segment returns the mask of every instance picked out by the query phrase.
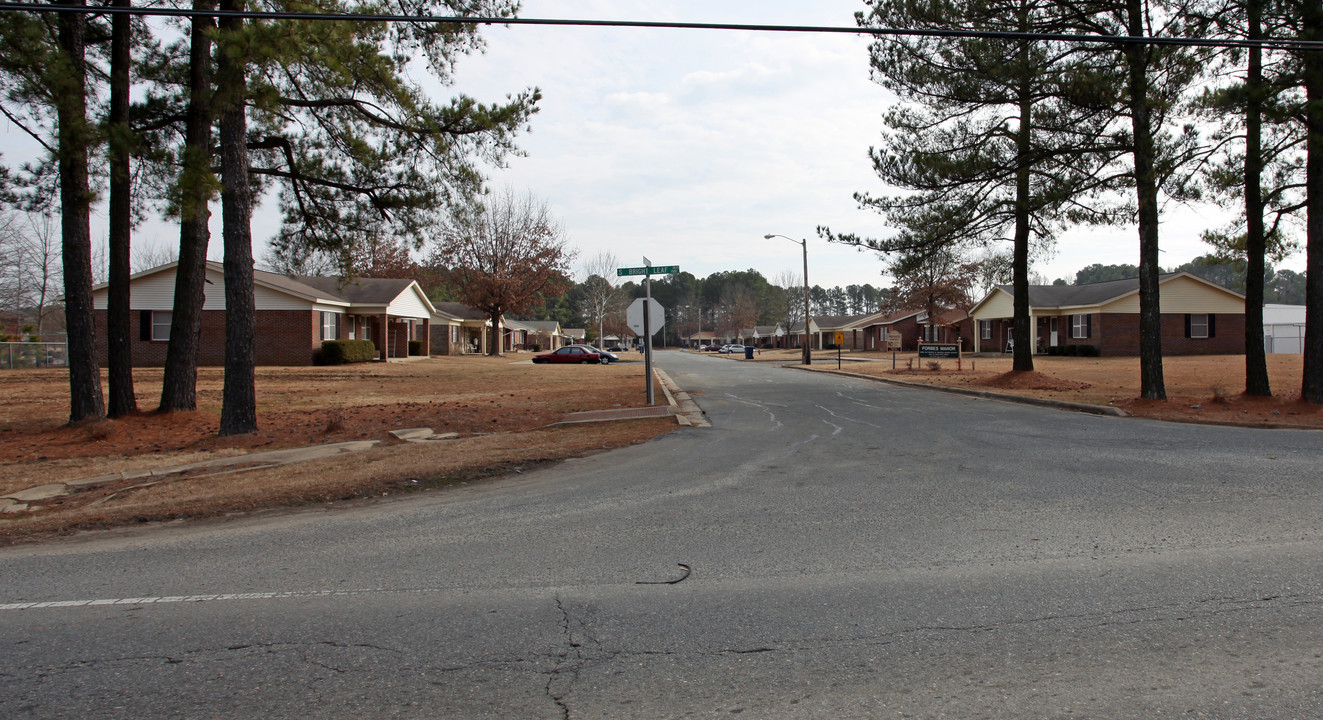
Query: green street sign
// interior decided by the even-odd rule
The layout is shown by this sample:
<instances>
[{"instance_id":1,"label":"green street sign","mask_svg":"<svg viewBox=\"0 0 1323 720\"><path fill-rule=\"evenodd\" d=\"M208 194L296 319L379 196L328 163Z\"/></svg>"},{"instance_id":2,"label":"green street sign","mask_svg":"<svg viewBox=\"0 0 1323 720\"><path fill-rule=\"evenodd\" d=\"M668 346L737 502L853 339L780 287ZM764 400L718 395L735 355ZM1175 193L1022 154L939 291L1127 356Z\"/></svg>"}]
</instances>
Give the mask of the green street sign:
<instances>
[{"instance_id":1,"label":"green street sign","mask_svg":"<svg viewBox=\"0 0 1323 720\"><path fill-rule=\"evenodd\" d=\"M649 267L621 268L617 270L617 276L653 275L676 274L680 273L679 266L651 266Z\"/></svg>"}]
</instances>

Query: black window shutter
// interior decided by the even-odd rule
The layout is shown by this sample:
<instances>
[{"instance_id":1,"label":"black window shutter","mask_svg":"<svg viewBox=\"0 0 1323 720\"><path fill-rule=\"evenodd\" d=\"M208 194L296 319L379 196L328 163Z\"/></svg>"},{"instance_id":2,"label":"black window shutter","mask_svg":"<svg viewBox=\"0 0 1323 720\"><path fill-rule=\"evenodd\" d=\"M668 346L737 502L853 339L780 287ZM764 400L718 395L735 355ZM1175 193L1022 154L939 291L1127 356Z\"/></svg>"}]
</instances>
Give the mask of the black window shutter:
<instances>
[{"instance_id":1,"label":"black window shutter","mask_svg":"<svg viewBox=\"0 0 1323 720\"><path fill-rule=\"evenodd\" d=\"M1085 331L1084 335L1086 339L1092 338L1091 329L1091 321L1092 315L1088 313L1085 317Z\"/></svg>"},{"instance_id":2,"label":"black window shutter","mask_svg":"<svg viewBox=\"0 0 1323 720\"><path fill-rule=\"evenodd\" d=\"M1207 315L1208 329L1207 337L1214 338L1216 334L1216 325L1215 320L1216 316L1212 314Z\"/></svg>"},{"instance_id":3,"label":"black window shutter","mask_svg":"<svg viewBox=\"0 0 1323 720\"><path fill-rule=\"evenodd\" d=\"M1191 314L1184 314L1184 338L1191 338Z\"/></svg>"},{"instance_id":4,"label":"black window shutter","mask_svg":"<svg viewBox=\"0 0 1323 720\"><path fill-rule=\"evenodd\" d=\"M152 338L152 312L148 310L144 310L140 312L139 324L140 326L140 341L150 341Z\"/></svg>"}]
</instances>

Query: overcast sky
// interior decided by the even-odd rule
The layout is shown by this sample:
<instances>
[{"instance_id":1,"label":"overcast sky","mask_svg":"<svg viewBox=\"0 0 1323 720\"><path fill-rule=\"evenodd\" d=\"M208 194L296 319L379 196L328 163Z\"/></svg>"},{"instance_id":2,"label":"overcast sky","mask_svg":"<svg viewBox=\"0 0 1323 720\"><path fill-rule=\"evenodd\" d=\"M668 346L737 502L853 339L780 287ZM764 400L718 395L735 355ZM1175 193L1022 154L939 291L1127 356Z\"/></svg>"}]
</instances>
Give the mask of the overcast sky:
<instances>
[{"instance_id":1,"label":"overcast sky","mask_svg":"<svg viewBox=\"0 0 1323 720\"><path fill-rule=\"evenodd\" d=\"M529 154L492 175L495 182L533 191L564 218L573 242L586 258L608 249L628 265L642 264L642 255L659 264L674 264L701 277L716 271L755 268L768 277L801 268L800 247L767 233L809 239L809 281L824 286L887 282L877 255L827 243L816 237L816 226L871 236L886 235L880 216L858 208L853 193L882 191L866 154L879 140L883 114L895 98L870 79L866 37L847 35L515 26L483 29L489 44L487 55L464 60L459 69L459 89L482 98L529 86L540 87L545 99L521 145ZM601 0L523 0L522 17L678 21L854 27L853 13L865 7L861 0ZM1088 263L1138 263L1138 238L1134 227L1066 232L1052 257L1035 263L1034 270L1047 278L1068 278ZM1222 222L1216 209L1165 208L1162 264L1175 266L1209 250L1198 238L1208 222ZM1303 270L1302 256L1285 264Z\"/></svg>"},{"instance_id":2,"label":"overcast sky","mask_svg":"<svg viewBox=\"0 0 1323 720\"><path fill-rule=\"evenodd\" d=\"M771 280L784 271L801 272L801 249L789 240L762 238L769 233L808 239L809 281L816 285L889 284L877 255L826 243L816 236L816 226L871 236L888 234L878 215L858 209L852 193L883 191L866 154L877 141L891 96L870 80L866 39L860 36L685 30L516 26L483 28L488 53L461 60L454 89L436 88L437 93L464 92L484 101L499 101L508 93L535 86L544 94L530 130L517 141L527 154L490 173L493 184L533 192L561 217L582 261L609 250L626 266L642 265L644 255L659 265L675 265L700 277L719 271L757 269ZM853 13L866 7L857 0L524 0L521 17L680 21L853 27ZM1049 279L1066 277L1089 263L1138 263L1138 239L1133 227L1065 233L1052 258L1035 263L1034 270ZM1207 251L1197 236L1215 210L1168 207L1162 229L1163 265L1177 265ZM152 223L139 231L138 243L177 244L177 228ZM254 237L261 242L275 234L276 215L272 207L255 215ZM221 254L218 225L211 255ZM104 236L103 207L95 227ZM1303 256L1285 264L1303 270Z\"/></svg>"}]
</instances>

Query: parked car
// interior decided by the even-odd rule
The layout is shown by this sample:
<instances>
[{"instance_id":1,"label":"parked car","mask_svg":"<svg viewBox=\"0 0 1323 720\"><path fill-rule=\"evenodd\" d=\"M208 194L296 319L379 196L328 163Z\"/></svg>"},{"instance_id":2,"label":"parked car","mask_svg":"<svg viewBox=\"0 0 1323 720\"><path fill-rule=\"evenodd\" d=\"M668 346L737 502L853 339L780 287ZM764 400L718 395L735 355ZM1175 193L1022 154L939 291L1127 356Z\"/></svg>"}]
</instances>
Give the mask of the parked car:
<instances>
[{"instance_id":1,"label":"parked car","mask_svg":"<svg viewBox=\"0 0 1323 720\"><path fill-rule=\"evenodd\" d=\"M601 354L590 351L581 346L569 345L552 352L535 355L532 360L534 364L559 363L598 364L602 362Z\"/></svg>"},{"instance_id":2,"label":"parked car","mask_svg":"<svg viewBox=\"0 0 1323 720\"><path fill-rule=\"evenodd\" d=\"M600 350L593 346L584 344L577 344L572 347L580 347L590 352L597 353L600 357L602 363L607 364L614 362L619 362L620 358L613 352Z\"/></svg>"},{"instance_id":3,"label":"parked car","mask_svg":"<svg viewBox=\"0 0 1323 720\"><path fill-rule=\"evenodd\" d=\"M606 348L607 352L618 353L627 352L626 348L616 345Z\"/></svg>"},{"instance_id":4,"label":"parked car","mask_svg":"<svg viewBox=\"0 0 1323 720\"><path fill-rule=\"evenodd\" d=\"M746 348L741 344L729 344L721 347L718 352L721 354L743 354Z\"/></svg>"},{"instance_id":5,"label":"parked car","mask_svg":"<svg viewBox=\"0 0 1323 720\"><path fill-rule=\"evenodd\" d=\"M715 344L711 345L704 346L703 350L710 352L719 352L722 347Z\"/></svg>"}]
</instances>

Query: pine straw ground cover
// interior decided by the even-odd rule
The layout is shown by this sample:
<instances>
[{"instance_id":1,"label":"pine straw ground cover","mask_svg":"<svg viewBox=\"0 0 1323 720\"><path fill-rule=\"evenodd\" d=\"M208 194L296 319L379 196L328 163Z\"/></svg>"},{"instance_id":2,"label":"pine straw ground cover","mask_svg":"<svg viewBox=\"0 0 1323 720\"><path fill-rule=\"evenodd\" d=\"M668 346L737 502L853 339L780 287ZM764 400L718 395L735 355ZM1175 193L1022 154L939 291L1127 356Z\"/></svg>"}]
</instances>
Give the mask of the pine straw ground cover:
<instances>
[{"instance_id":1,"label":"pine straw ground cover","mask_svg":"<svg viewBox=\"0 0 1323 720\"><path fill-rule=\"evenodd\" d=\"M415 362L303 368L259 368L257 372L258 433L225 438L217 436L223 378L219 368L202 368L198 380L198 411L161 415L150 411L159 401L161 369L136 369L134 376L139 407L148 409L125 418L68 426L68 373L56 370L0 371L0 395L7 399L0 425L0 495L39 485L141 469L166 467L265 450L369 439L383 442L361 453L273 468L223 474L184 473L143 488L143 479L102 486L45 503L34 513L0 513L0 544L71 530L220 515L270 508L369 497L485 478L602 450L643 442L677 427L673 418L660 418L551 427L571 412L646 405L642 362L581 366L531 365L527 356L432 358ZM390 430L423 427L460 434L458 439L429 443L403 443L389 439Z\"/></svg>"},{"instance_id":2,"label":"pine straw ground cover","mask_svg":"<svg viewBox=\"0 0 1323 720\"><path fill-rule=\"evenodd\" d=\"M964 358L958 371L956 360L920 360L915 353L898 353L893 371L890 353L846 352L842 358L868 358L877 362L843 362L842 371L909 382L1116 407L1133 416L1173 421L1267 427L1323 428L1323 406L1300 402L1302 355L1273 354L1267 357L1271 385L1275 396L1269 399L1244 396L1245 356L1171 356L1163 359L1166 402L1141 399L1138 357L1095 357L1035 356L1033 372L1013 372L1010 356ZM836 370L835 352L814 353L814 369ZM799 357L796 351L765 352L760 359L792 361Z\"/></svg>"}]
</instances>

